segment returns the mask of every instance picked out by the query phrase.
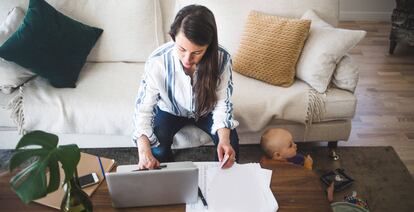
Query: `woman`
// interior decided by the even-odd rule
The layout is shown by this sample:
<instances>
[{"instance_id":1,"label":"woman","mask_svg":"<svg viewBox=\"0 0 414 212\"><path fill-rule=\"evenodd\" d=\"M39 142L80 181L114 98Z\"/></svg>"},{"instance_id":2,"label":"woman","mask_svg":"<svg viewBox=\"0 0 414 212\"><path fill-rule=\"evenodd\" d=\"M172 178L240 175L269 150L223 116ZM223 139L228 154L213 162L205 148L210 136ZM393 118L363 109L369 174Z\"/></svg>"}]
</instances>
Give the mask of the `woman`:
<instances>
[{"instance_id":1,"label":"woman","mask_svg":"<svg viewBox=\"0 0 414 212\"><path fill-rule=\"evenodd\" d=\"M200 128L211 136L217 149L215 160L222 161L225 155L230 158L223 168L230 168L238 158L238 136L235 128L239 123L233 119L232 112L233 108L230 99L233 87L231 71L231 59L229 54L223 49L218 46L217 29L213 13L204 6L190 5L180 10L171 26L169 33L173 41L165 44L154 51L147 61L145 67L145 74L141 83L135 109L133 141L137 144L139 157L139 169L145 168L152 169L158 167L160 162L175 161L171 149L173 137L183 126L192 124Z\"/></svg>"}]
</instances>

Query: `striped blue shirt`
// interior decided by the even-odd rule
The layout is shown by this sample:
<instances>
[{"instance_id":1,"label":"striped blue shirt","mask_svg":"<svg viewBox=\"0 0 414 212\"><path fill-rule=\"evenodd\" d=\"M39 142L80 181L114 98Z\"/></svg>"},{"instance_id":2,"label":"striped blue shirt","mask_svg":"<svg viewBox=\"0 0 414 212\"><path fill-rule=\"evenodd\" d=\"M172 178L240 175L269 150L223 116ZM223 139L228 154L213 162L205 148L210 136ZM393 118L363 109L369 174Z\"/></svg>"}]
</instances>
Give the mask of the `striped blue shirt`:
<instances>
[{"instance_id":1,"label":"striped blue shirt","mask_svg":"<svg viewBox=\"0 0 414 212\"><path fill-rule=\"evenodd\" d=\"M153 127L156 105L162 110L177 116L191 118L195 118L195 104L196 94L193 93L193 87L190 76L186 75L178 57L177 50L174 42L168 42L155 50L150 56L145 65L145 73L142 78L135 104L134 123L134 131L132 137L135 142L141 135L146 135L149 139L152 147L158 146L159 142L153 131ZM216 133L217 129L224 128L233 129L238 126L238 122L233 119L233 105L230 99L233 91L231 56L227 51L219 47L218 57L219 55L220 83L216 90L217 98L217 102L213 110L213 119L212 134ZM197 70L193 77L194 85L197 78Z\"/></svg>"}]
</instances>

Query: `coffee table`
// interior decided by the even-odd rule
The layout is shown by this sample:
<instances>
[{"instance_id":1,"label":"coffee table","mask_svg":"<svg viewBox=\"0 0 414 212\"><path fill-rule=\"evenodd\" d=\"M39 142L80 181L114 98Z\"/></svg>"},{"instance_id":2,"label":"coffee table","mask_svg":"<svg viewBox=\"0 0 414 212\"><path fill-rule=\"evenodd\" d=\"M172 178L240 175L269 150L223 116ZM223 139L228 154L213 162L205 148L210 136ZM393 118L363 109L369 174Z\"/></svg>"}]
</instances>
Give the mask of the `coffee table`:
<instances>
[{"instance_id":1,"label":"coffee table","mask_svg":"<svg viewBox=\"0 0 414 212\"><path fill-rule=\"evenodd\" d=\"M279 205L279 212L290 211L332 211L322 186L322 184L318 176L315 172L305 169L301 166L299 166L289 163L279 162L271 160L263 160L262 158L261 163L262 168L272 169L273 171L271 183L271 189Z\"/></svg>"},{"instance_id":2,"label":"coffee table","mask_svg":"<svg viewBox=\"0 0 414 212\"><path fill-rule=\"evenodd\" d=\"M283 163L269 160L262 160L261 164L263 168L272 169L273 171L271 184L271 188L276 198L279 205L279 211L327 211L331 211L329 204L327 200L320 181L318 177L314 172L307 170L302 167L287 163ZM8 183L11 177L10 173L0 177L0 211L55 211L57 210L35 203L31 203L27 205L21 202L17 195L12 192ZM95 211L119 211L119 209L112 208L107 186L104 181L92 196L92 200ZM143 207L122 209L122 211L172 211L185 211L185 204L172 205L151 207Z\"/></svg>"}]
</instances>

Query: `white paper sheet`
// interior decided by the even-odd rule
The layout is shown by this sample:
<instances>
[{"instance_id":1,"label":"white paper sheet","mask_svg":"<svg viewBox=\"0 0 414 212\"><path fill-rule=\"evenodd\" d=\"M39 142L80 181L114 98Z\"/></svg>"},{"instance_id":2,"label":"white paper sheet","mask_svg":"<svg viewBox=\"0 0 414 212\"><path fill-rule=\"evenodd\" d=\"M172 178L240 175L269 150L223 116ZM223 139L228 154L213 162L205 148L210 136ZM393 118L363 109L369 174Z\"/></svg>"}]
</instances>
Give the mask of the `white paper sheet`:
<instances>
[{"instance_id":1,"label":"white paper sheet","mask_svg":"<svg viewBox=\"0 0 414 212\"><path fill-rule=\"evenodd\" d=\"M244 165L234 164L232 168L228 169L219 169L219 162L196 162L194 163L199 169L199 186L208 204L208 209L203 205L200 197L196 203L186 205L186 211L190 212L213 211L235 211L239 212L246 211L277 211L278 205L269 186L271 180L272 170L262 169L258 163L242 164Z\"/></svg>"}]
</instances>

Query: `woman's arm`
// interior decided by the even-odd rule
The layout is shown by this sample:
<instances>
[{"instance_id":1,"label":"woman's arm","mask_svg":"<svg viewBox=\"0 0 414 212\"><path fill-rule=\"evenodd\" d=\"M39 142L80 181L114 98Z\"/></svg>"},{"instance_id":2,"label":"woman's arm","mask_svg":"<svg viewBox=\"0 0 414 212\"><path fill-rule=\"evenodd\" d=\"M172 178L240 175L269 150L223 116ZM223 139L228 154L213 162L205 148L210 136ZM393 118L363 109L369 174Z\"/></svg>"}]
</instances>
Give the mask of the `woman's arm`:
<instances>
[{"instance_id":1,"label":"woman's arm","mask_svg":"<svg viewBox=\"0 0 414 212\"><path fill-rule=\"evenodd\" d=\"M215 134L217 130L222 128L233 129L238 126L238 121L234 120L233 113L233 105L231 101L232 92L233 92L232 70L232 66L230 56L226 58L220 78L220 83L217 88L216 92L217 96L217 102L215 107L213 111L213 119L212 134Z\"/></svg>"},{"instance_id":2,"label":"woman's arm","mask_svg":"<svg viewBox=\"0 0 414 212\"><path fill-rule=\"evenodd\" d=\"M143 77L135 104L134 125L133 140L138 148L139 160L138 165L140 169L146 168L150 169L159 166L159 163L151 153L151 146L155 146L158 145L158 140L153 132L152 121L154 117L154 109L159 99L159 92L157 84L158 79L157 75L157 71L158 71L151 61L148 61L145 66L145 73Z\"/></svg>"},{"instance_id":3,"label":"woman's arm","mask_svg":"<svg viewBox=\"0 0 414 212\"><path fill-rule=\"evenodd\" d=\"M224 166L224 168L228 168L232 166L235 161L236 154L230 143L230 130L238 126L238 122L233 119L233 105L231 102L231 97L233 89L232 74L232 67L230 55L226 54L222 54L223 68L220 78L220 83L218 86L216 91L218 100L215 107L213 111L213 120L212 133L216 133L216 130L219 137L219 142L217 148L217 152L219 161L222 161L224 156L226 155L230 156L228 162Z\"/></svg>"},{"instance_id":4,"label":"woman's arm","mask_svg":"<svg viewBox=\"0 0 414 212\"><path fill-rule=\"evenodd\" d=\"M159 80L157 76L158 71L155 65L150 61L145 64L145 73L143 76L135 103L135 108L133 120L134 124L134 131L132 135L132 139L138 147L138 141L143 141L138 138L145 135L150 144L150 146L154 146L158 145L158 140L153 132L152 121L154 117L154 109L159 99L159 90L157 85Z\"/></svg>"}]
</instances>

